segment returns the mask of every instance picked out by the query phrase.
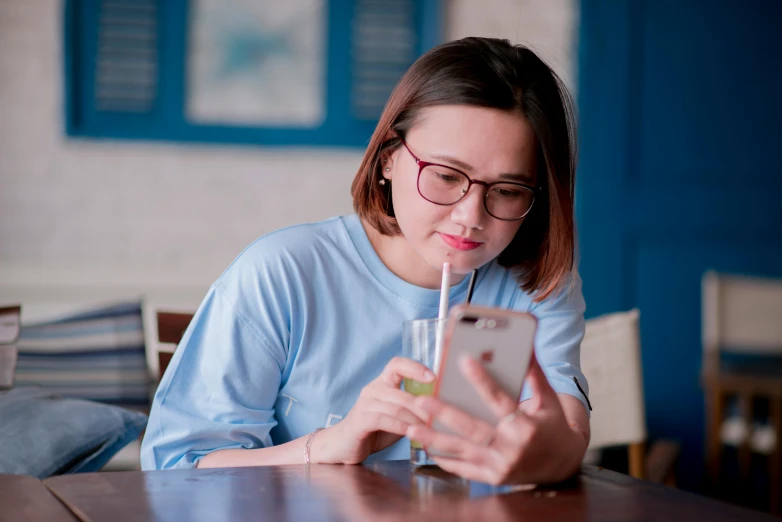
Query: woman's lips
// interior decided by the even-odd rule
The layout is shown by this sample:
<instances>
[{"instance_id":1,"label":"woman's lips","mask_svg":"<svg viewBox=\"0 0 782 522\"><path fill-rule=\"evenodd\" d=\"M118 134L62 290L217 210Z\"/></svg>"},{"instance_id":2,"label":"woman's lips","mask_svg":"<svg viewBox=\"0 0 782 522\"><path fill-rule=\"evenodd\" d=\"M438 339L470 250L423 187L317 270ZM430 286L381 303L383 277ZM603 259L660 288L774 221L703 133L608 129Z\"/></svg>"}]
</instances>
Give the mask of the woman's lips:
<instances>
[{"instance_id":1,"label":"woman's lips","mask_svg":"<svg viewBox=\"0 0 782 522\"><path fill-rule=\"evenodd\" d=\"M454 236L442 233L439 233L440 236L445 243L449 246L458 250L466 251L476 249L484 243L478 242L470 241L460 236Z\"/></svg>"}]
</instances>

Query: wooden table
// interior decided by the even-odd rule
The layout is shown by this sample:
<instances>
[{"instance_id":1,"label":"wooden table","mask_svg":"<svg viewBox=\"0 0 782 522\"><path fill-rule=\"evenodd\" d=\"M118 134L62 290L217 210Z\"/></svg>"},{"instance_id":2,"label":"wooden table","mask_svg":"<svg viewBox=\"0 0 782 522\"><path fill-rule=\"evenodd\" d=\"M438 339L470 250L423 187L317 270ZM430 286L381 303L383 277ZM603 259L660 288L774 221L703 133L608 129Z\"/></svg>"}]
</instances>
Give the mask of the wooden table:
<instances>
[{"instance_id":1,"label":"wooden table","mask_svg":"<svg viewBox=\"0 0 782 522\"><path fill-rule=\"evenodd\" d=\"M434 469L415 470L405 461L391 461L363 466L306 465L208 470L201 469L154 472L130 472L98 473L56 477L45 480L44 484L83 521L114 522L155 520L164 521L211 522L253 520L383 521L486 520L497 522L520 520L552 522L558 520L628 521L727 520L758 521L778 520L767 515L593 467L585 467L581 475L569 484L511 492L461 480Z\"/></svg>"},{"instance_id":2,"label":"wooden table","mask_svg":"<svg viewBox=\"0 0 782 522\"><path fill-rule=\"evenodd\" d=\"M77 518L50 493L39 479L29 476L0 474L0 522L18 522L35 521L58 522L78 522Z\"/></svg>"}]
</instances>

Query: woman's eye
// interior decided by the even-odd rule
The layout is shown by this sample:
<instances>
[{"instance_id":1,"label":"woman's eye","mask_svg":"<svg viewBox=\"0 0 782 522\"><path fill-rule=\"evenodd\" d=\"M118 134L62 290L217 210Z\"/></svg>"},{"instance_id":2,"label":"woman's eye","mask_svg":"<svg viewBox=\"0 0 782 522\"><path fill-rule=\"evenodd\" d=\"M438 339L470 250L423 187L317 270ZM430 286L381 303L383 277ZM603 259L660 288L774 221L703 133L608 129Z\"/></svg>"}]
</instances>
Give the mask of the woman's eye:
<instances>
[{"instance_id":1,"label":"woman's eye","mask_svg":"<svg viewBox=\"0 0 782 522\"><path fill-rule=\"evenodd\" d=\"M438 172L437 175L442 181L449 182L455 182L460 181L458 177L454 175L451 174Z\"/></svg>"},{"instance_id":2,"label":"woman's eye","mask_svg":"<svg viewBox=\"0 0 782 522\"><path fill-rule=\"evenodd\" d=\"M521 196L521 192L517 190L506 189L502 188L496 188L495 193L504 198L515 198Z\"/></svg>"}]
</instances>

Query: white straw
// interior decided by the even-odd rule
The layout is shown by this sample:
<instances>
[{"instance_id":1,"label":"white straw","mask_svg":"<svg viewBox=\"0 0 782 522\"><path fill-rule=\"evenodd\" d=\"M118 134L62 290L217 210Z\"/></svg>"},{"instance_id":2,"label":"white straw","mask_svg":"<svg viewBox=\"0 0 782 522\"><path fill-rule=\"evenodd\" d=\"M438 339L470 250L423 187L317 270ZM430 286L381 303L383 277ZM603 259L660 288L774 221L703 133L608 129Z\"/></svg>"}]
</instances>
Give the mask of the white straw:
<instances>
[{"instance_id":1,"label":"white straw","mask_svg":"<svg viewBox=\"0 0 782 522\"><path fill-rule=\"evenodd\" d=\"M447 318L449 297L451 264L447 262L443 264L440 299L438 317L438 327L436 333L436 339L434 359L434 371L437 372L441 363L445 330L445 319Z\"/></svg>"}]
</instances>

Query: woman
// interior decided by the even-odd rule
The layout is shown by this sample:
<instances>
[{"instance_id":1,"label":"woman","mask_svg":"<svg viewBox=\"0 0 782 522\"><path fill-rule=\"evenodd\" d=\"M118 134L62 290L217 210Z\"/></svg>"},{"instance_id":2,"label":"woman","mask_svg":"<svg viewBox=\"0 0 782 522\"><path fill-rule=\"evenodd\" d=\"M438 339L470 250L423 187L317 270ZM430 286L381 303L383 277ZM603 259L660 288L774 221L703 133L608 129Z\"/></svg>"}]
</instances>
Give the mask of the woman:
<instances>
[{"instance_id":1,"label":"woman","mask_svg":"<svg viewBox=\"0 0 782 522\"><path fill-rule=\"evenodd\" d=\"M356 464L368 459L408 459L409 437L455 457L436 459L442 468L468 478L496 484L560 481L577 472L590 436L586 400L574 378L586 387L579 365L579 347L584 328L584 304L574 264L574 139L570 98L556 75L530 50L499 39L469 38L441 45L421 57L403 77L387 103L351 188L357 214L285 229L264 236L246 248L211 287L177 349L156 393L142 449L143 469L287 464L304 462ZM441 267L445 261L452 263L451 305L464 301L468 273L479 268L473 303L531 312L539 318L535 356L522 398L506 396L474 360L462 361L461 370L502 420L496 428L427 396L416 398L399 389L403 377L427 382L434 378L422 365L400 358L402 321L437 316ZM424 422L433 415L461 436L432 432Z\"/></svg>"}]
</instances>

